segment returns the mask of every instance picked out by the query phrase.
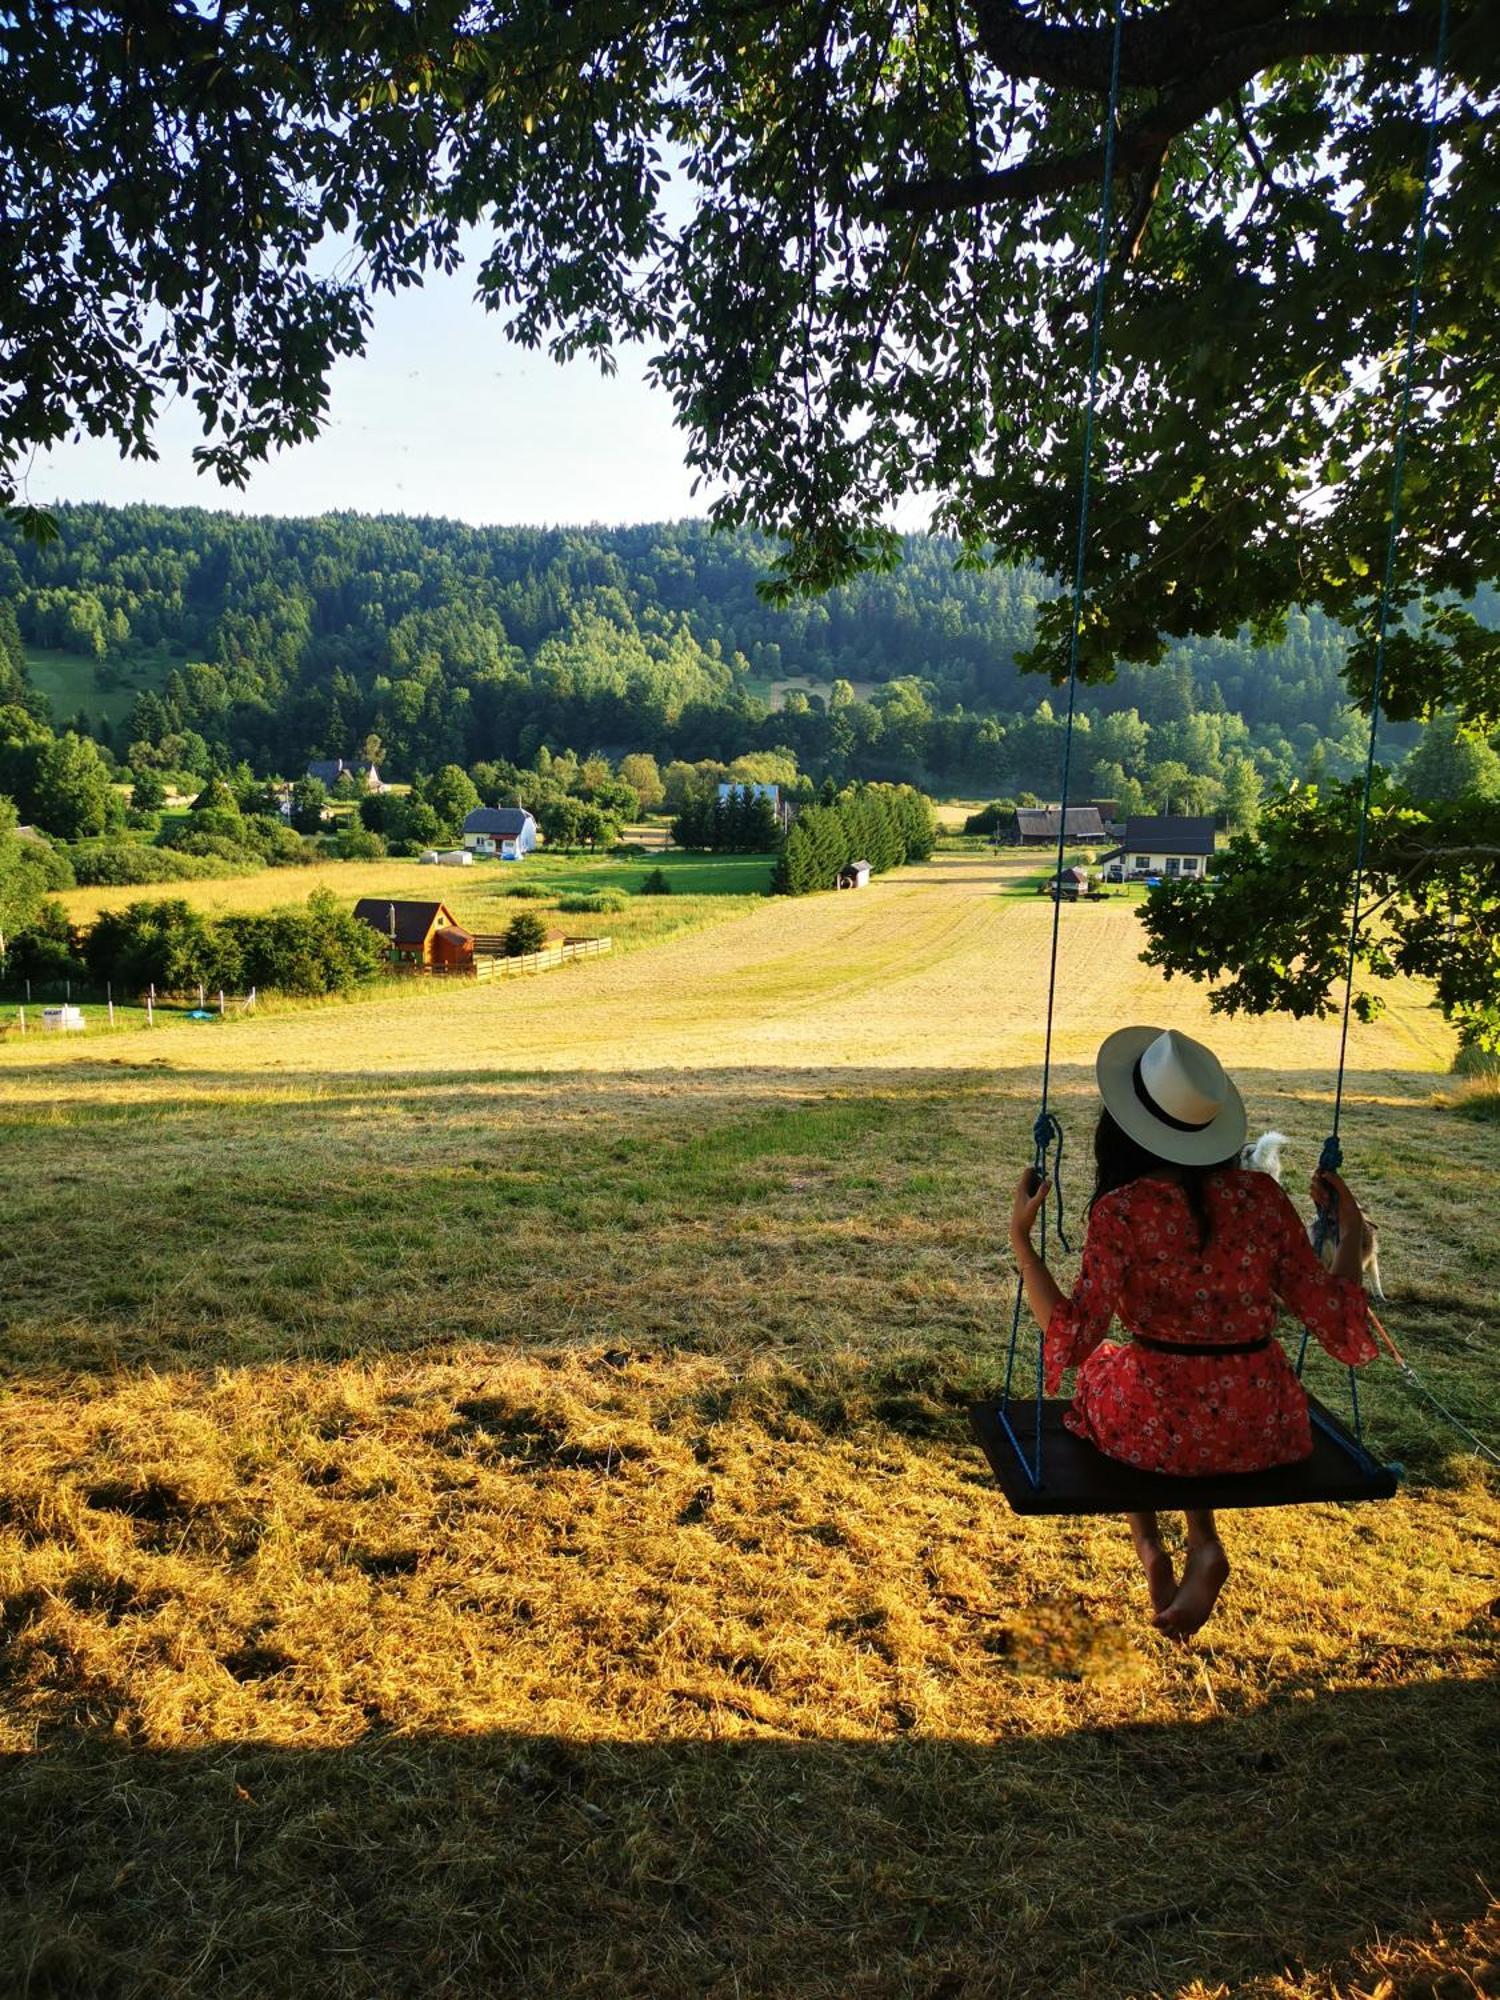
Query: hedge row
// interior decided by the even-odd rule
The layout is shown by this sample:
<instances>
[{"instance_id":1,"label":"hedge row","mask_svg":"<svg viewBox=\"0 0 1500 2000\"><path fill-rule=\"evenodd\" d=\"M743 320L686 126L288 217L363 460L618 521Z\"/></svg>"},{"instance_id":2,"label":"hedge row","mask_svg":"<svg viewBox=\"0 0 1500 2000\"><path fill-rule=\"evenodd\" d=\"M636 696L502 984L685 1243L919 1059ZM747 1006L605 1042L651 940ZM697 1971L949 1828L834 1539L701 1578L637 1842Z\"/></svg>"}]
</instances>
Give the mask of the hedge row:
<instances>
[{"instance_id":1,"label":"hedge row","mask_svg":"<svg viewBox=\"0 0 1500 2000\"><path fill-rule=\"evenodd\" d=\"M909 785L870 784L848 788L831 802L802 808L789 830L771 882L774 893L794 895L833 889L839 869L855 860L867 860L873 873L881 873L906 861L927 859L933 851L937 830L930 801Z\"/></svg>"},{"instance_id":2,"label":"hedge row","mask_svg":"<svg viewBox=\"0 0 1500 2000\"><path fill-rule=\"evenodd\" d=\"M383 941L326 890L313 893L304 909L210 919L181 899L141 900L100 916L77 945L85 967L97 986L109 981L119 991L191 992L199 983L209 990L278 992L306 997L346 991L381 971L384 955Z\"/></svg>"}]
</instances>

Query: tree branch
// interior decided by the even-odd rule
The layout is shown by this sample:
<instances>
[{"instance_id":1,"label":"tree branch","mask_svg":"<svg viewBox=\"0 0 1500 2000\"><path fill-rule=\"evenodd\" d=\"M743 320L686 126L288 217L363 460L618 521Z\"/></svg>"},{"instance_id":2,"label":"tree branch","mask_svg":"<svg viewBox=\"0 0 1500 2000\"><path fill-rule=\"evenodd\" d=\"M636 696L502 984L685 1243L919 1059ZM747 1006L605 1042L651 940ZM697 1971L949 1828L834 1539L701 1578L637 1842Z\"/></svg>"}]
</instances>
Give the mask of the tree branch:
<instances>
[{"instance_id":1,"label":"tree branch","mask_svg":"<svg viewBox=\"0 0 1500 2000\"><path fill-rule=\"evenodd\" d=\"M1182 5L1135 20L1122 36L1121 75L1126 85L1169 88L1161 102L1119 133L1115 151L1117 175L1145 175L1148 183L1132 213L1129 256L1135 253L1155 196L1154 185L1172 141L1239 92L1266 68L1283 61L1321 56L1387 54L1410 57L1424 53L1430 41L1430 9L1424 4L1400 15L1354 13L1289 18L1270 0L1182 0ZM1045 27L994 0L980 8L981 40L986 54L1003 74L1099 95L1107 88L1109 35L1105 29ZM1103 143L1069 153L1032 158L992 172L911 181L891 188L880 204L887 213L939 214L992 202L1033 200L1097 181L1103 170ZM1134 50L1127 66L1126 43Z\"/></svg>"},{"instance_id":2,"label":"tree branch","mask_svg":"<svg viewBox=\"0 0 1500 2000\"><path fill-rule=\"evenodd\" d=\"M1321 55L1362 54L1418 55L1431 48L1436 38L1437 8L1433 0L1420 0L1404 12L1368 9L1314 16L1284 0L1179 0L1176 4L1126 20L1121 36L1120 79L1125 88L1168 88L1207 64L1232 60L1251 76L1280 61ZM1105 95L1109 85L1112 33L1110 26L1058 27L1041 22L1016 0L977 0L978 41L987 58L1002 75Z\"/></svg>"}]
</instances>

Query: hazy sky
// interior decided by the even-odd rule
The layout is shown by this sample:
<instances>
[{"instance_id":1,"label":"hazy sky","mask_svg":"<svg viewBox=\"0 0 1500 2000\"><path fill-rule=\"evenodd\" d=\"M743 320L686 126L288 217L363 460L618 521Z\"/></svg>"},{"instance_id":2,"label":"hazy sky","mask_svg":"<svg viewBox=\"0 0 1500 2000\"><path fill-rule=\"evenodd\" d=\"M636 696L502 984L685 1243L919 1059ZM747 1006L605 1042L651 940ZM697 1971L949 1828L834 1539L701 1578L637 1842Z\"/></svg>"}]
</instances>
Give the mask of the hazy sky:
<instances>
[{"instance_id":1,"label":"hazy sky","mask_svg":"<svg viewBox=\"0 0 1500 2000\"><path fill-rule=\"evenodd\" d=\"M434 277L419 291L379 300L367 355L339 366L333 375L328 426L318 440L271 458L242 493L197 474L190 453L203 436L192 404L174 406L157 430L158 463L124 462L110 443L88 439L35 459L28 496L43 505L66 500L194 505L279 514L311 514L335 509L449 516L483 524L623 523L677 518L706 512L707 493L693 497L669 398L645 385L643 353L626 350L615 378L606 381L588 361L562 367L508 343L498 319L472 301L472 277L462 269L455 277Z\"/></svg>"}]
</instances>

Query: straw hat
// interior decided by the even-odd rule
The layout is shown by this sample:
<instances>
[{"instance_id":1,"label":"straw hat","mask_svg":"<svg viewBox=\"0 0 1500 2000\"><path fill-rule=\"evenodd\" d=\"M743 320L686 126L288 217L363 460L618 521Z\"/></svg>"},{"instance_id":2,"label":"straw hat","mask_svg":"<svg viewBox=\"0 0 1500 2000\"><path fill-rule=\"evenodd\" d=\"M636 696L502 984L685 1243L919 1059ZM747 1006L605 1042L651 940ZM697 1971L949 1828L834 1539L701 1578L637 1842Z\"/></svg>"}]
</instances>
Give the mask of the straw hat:
<instances>
[{"instance_id":1,"label":"straw hat","mask_svg":"<svg viewBox=\"0 0 1500 2000\"><path fill-rule=\"evenodd\" d=\"M1235 1156L1246 1139L1247 1121L1241 1096L1210 1049L1182 1033L1150 1026L1131 1026L1113 1033L1100 1048L1096 1063L1097 1084L1109 1113L1130 1138L1163 1160L1182 1165L1213 1165Z\"/></svg>"}]
</instances>

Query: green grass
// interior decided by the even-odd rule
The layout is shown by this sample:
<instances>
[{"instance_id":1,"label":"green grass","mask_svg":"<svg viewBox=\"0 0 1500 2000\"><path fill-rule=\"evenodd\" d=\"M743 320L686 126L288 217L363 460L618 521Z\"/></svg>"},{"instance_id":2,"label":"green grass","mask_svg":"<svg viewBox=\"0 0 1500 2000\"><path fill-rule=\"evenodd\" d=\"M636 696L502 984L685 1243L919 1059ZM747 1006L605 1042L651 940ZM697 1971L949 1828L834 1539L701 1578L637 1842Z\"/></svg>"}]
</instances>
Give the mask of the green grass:
<instances>
[{"instance_id":1,"label":"green grass","mask_svg":"<svg viewBox=\"0 0 1500 2000\"><path fill-rule=\"evenodd\" d=\"M993 868L960 858L805 905L745 904L745 921L537 981L303 1012L140 1042L0 1054L0 1990L81 2000L586 1996L768 2000L1356 2000L1485 1992L1500 1502L1458 1440L1382 1366L1363 1385L1368 1435L1409 1474L1389 1505L1274 1511L1225 1519L1236 1575L1202 1644L1182 1651L1149 1630L1125 1534L1112 1520L1020 1522L1005 1511L966 1431L966 1401L995 1387L1012 1295L1002 1213L1036 1110L1034 975L1052 911L995 901ZM1345 1121L1351 1173L1382 1228L1390 1327L1439 1397L1482 1430L1500 1399L1494 1307L1500 1156L1388 1021L1356 1030ZM1094 1102L1086 1057L1106 1008L1150 1018L1161 990L1133 959L1135 925L1109 908L1066 929L1056 1102L1080 1158ZM1303 1028L1268 1042L1221 1022L1226 1057L1305 1167L1327 1125L1327 1078Z\"/></svg>"},{"instance_id":2,"label":"green grass","mask_svg":"<svg viewBox=\"0 0 1500 2000\"><path fill-rule=\"evenodd\" d=\"M671 882L673 893L685 895L761 895L768 891L776 857L764 855L718 855L672 850L634 858L551 855L541 850L521 863L476 863L476 873L540 883L561 893L585 893L604 888L617 888L634 895L647 877L659 867Z\"/></svg>"},{"instance_id":3,"label":"green grass","mask_svg":"<svg viewBox=\"0 0 1500 2000\"><path fill-rule=\"evenodd\" d=\"M82 709L91 717L115 723L125 719L138 692L161 687L174 660L165 655L147 655L112 663L119 685L105 689L98 684L99 663L90 657L61 650L27 647L26 660L32 682L49 700L56 723L60 726Z\"/></svg>"}]
</instances>

